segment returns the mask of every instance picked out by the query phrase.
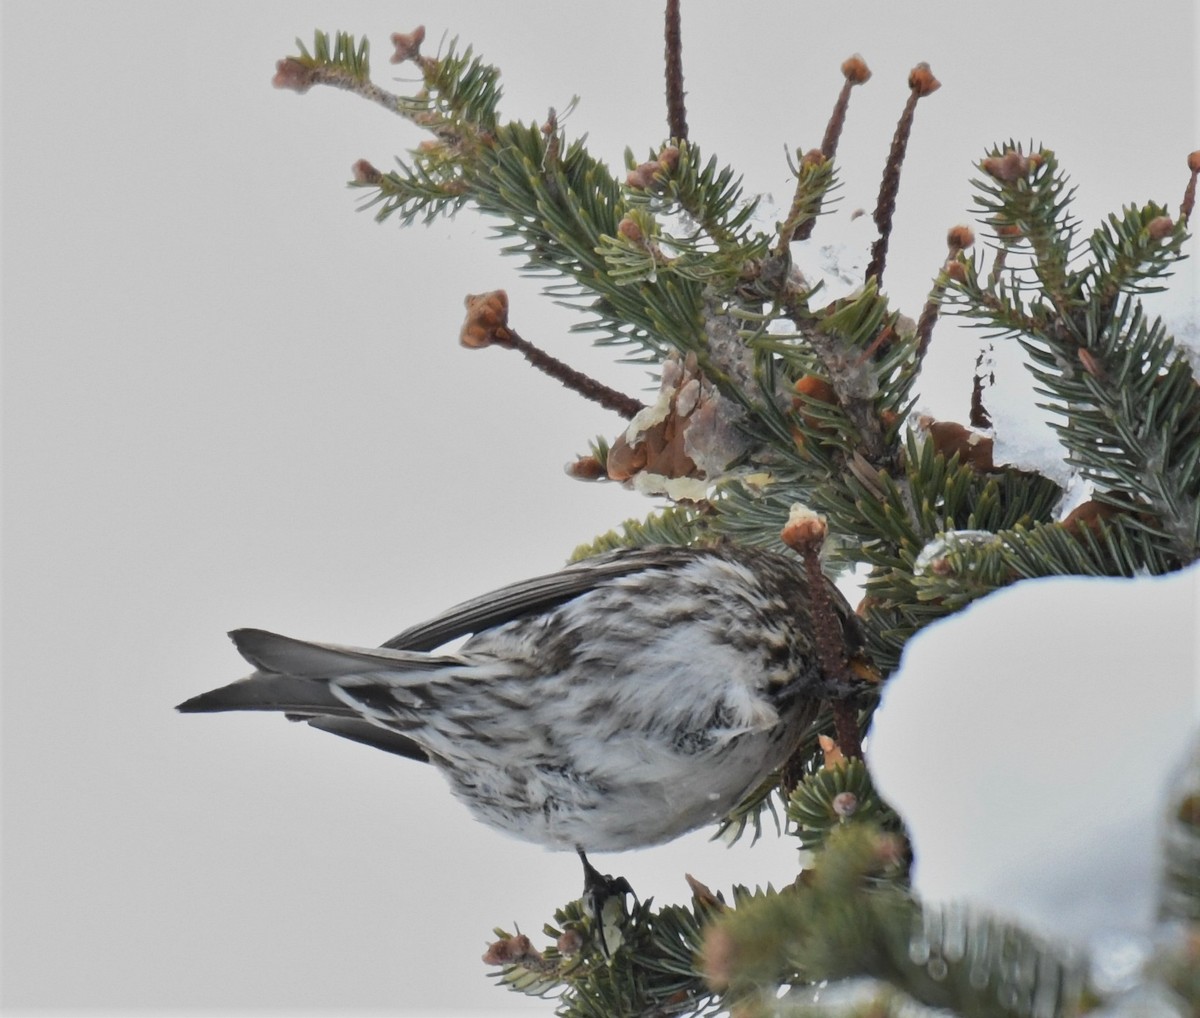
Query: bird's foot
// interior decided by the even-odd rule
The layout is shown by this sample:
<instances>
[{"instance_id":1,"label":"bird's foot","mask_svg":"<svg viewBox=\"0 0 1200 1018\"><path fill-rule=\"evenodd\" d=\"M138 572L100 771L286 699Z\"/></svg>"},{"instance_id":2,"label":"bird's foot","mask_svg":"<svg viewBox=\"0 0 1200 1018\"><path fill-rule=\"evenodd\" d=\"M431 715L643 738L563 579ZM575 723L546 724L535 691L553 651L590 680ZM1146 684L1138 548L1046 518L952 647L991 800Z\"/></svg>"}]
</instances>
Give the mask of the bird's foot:
<instances>
[{"instance_id":1,"label":"bird's foot","mask_svg":"<svg viewBox=\"0 0 1200 1018\"><path fill-rule=\"evenodd\" d=\"M614 877L601 873L589 862L583 849L576 848L584 869L584 889L581 901L585 912L589 917L601 948L606 958L610 958L624 940L623 928L629 913L626 907L626 895L632 895L636 907L638 899L629 882L623 877Z\"/></svg>"}]
</instances>

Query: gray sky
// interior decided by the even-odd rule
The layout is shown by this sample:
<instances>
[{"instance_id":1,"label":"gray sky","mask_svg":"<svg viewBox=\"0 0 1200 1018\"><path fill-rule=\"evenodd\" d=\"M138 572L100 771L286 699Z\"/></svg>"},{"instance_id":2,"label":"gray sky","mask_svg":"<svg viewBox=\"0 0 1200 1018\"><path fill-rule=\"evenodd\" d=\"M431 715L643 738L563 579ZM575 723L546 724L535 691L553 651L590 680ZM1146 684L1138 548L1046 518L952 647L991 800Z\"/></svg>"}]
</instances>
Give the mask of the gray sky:
<instances>
[{"instance_id":1,"label":"gray sky","mask_svg":"<svg viewBox=\"0 0 1200 1018\"><path fill-rule=\"evenodd\" d=\"M382 167L423 136L378 108L331 89L298 96L269 87L274 63L318 27L367 34L375 48L376 80L390 86L388 33L426 23L431 51L444 32L469 42L504 71L505 114L529 120L583 98L564 126L610 162L657 147L664 133L659 3L482 2L94 3L7 1L3 8L3 365L4 369L3 1002L6 1008L227 1009L551 1012L489 986L479 959L494 923L532 932L579 889L578 861L492 834L450 799L437 773L267 717L179 717L171 705L245 671L223 632L244 625L337 642L372 644L462 598L559 565L576 544L652 506L625 491L567 480L560 466L621 423L528 370L514 353L459 349L463 294L506 286L522 334L629 392L645 377L565 330L574 319L517 276L474 213L409 231L374 224L343 185L360 156ZM870 4L758 2L739 15L714 0L684 3L685 67L692 139L745 172L748 189L789 197L784 148L818 145L848 54L862 52L875 77L856 93L841 148L843 209L871 207L911 65L928 60L944 87L920 105L903 181L885 289L914 316L943 255L946 227L969 219L971 162L993 141L1031 138L1054 148L1075 180L1085 227L1121 204L1153 198L1177 207L1197 132L1195 9L1189 0L1138 6L1115 2ZM685 869L715 887L791 879L796 855L788 842L725 850L699 834L665 848L595 861L661 902L686 898ZM932 388L945 416L965 417L976 334L944 329L935 336Z\"/></svg>"}]
</instances>

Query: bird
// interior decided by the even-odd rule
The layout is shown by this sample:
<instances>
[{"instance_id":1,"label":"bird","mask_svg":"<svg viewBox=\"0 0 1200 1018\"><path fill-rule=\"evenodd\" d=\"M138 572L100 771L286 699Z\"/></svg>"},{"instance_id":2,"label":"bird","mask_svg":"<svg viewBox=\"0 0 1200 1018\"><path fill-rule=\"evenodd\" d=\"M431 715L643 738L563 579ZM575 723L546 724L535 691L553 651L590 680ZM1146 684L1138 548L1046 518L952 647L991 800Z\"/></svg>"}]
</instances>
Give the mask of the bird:
<instances>
[{"instance_id":1,"label":"bird","mask_svg":"<svg viewBox=\"0 0 1200 1018\"><path fill-rule=\"evenodd\" d=\"M782 766L812 730L822 699L839 694L822 667L813 631L809 574L798 556L755 547L718 544L709 546L647 546L607 552L464 602L372 648L300 640L257 629L237 629L229 634L242 657L255 669L251 675L178 704L179 712L273 711L322 731L437 767L475 818L492 827L545 848L578 852L588 872L587 854L654 846L728 816ZM862 643L854 612L832 585L825 580L848 653ZM438 649L470 634L456 650Z\"/></svg>"}]
</instances>

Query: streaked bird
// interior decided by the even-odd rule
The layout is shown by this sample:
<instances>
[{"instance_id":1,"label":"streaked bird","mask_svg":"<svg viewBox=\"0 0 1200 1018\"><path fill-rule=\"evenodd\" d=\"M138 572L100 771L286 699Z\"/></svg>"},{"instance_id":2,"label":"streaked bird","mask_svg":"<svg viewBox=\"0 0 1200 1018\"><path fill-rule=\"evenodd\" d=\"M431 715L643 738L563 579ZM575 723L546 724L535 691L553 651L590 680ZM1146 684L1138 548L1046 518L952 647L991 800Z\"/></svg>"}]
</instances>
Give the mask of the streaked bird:
<instances>
[{"instance_id":1,"label":"streaked bird","mask_svg":"<svg viewBox=\"0 0 1200 1018\"><path fill-rule=\"evenodd\" d=\"M805 566L794 556L741 547L690 548L659 546L603 554L465 602L373 649L305 641L250 628L230 633L239 652L256 670L248 677L179 704L182 712L266 710L395 754L433 763L476 817L494 828L553 849L614 852L664 842L728 815L782 765L809 731L822 698L834 691L823 675L814 645ZM852 650L860 643L852 610L830 586L846 645ZM473 633L455 652L437 653L437 647Z\"/></svg>"}]
</instances>

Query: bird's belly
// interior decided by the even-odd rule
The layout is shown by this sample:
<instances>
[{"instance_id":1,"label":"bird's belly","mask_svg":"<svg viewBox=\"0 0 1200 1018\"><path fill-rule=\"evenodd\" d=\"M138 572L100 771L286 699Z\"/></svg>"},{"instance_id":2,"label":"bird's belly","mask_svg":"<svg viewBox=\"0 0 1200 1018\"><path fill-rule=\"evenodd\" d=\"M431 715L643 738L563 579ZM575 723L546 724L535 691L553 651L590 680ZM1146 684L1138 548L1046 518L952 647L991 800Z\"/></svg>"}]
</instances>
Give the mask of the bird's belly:
<instances>
[{"instance_id":1,"label":"bird's belly","mask_svg":"<svg viewBox=\"0 0 1200 1018\"><path fill-rule=\"evenodd\" d=\"M747 733L700 752L682 752L629 738L600 746L579 746L571 766L546 767L533 760L486 775L476 773L464 781L448 773L454 792L481 821L520 838L557 850L620 851L660 844L725 817L785 761L796 744L794 727L780 725L768 731Z\"/></svg>"}]
</instances>

